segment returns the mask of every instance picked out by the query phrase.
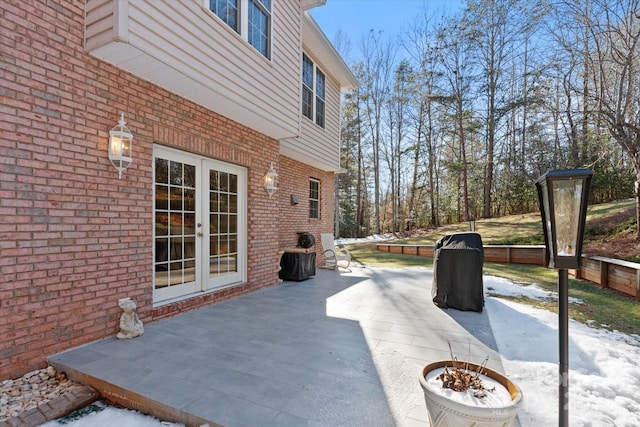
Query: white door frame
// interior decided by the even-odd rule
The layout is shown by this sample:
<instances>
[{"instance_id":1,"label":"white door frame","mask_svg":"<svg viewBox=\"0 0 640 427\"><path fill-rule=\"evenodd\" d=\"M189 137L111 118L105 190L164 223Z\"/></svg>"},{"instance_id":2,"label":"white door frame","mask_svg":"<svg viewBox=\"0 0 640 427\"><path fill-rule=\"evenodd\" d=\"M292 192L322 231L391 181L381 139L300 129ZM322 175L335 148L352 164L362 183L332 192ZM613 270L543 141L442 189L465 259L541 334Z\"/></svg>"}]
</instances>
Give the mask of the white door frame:
<instances>
[{"instance_id":1,"label":"white door frame","mask_svg":"<svg viewBox=\"0 0 640 427\"><path fill-rule=\"evenodd\" d=\"M153 297L154 305L161 305L205 293L246 282L247 276L247 174L246 168L159 145L154 145L153 152L153 204L154 224L156 216L156 158L159 158L194 166L196 179L195 190L195 220L196 224L194 280L185 282L175 285L156 288L156 268L157 260L156 229L154 225L153 240ZM234 255L236 268L234 272L220 274L210 278L210 259L212 259L210 240L212 233L209 220L212 209L209 198L209 177L210 171L217 171L233 175L237 178L237 214L237 233L232 234L237 240L237 251ZM188 281L186 272L183 277Z\"/></svg>"}]
</instances>

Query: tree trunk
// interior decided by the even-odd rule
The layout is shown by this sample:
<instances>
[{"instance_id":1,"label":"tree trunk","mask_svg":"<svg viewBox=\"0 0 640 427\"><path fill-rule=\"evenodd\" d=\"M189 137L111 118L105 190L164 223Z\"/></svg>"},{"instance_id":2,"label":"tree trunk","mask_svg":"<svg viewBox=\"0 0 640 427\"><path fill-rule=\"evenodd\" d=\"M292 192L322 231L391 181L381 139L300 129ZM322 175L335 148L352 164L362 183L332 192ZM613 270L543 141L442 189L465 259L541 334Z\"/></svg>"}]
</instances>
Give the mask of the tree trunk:
<instances>
[{"instance_id":1,"label":"tree trunk","mask_svg":"<svg viewBox=\"0 0 640 427\"><path fill-rule=\"evenodd\" d=\"M635 189L636 209L636 240L640 242L640 171L637 170L636 175Z\"/></svg>"}]
</instances>

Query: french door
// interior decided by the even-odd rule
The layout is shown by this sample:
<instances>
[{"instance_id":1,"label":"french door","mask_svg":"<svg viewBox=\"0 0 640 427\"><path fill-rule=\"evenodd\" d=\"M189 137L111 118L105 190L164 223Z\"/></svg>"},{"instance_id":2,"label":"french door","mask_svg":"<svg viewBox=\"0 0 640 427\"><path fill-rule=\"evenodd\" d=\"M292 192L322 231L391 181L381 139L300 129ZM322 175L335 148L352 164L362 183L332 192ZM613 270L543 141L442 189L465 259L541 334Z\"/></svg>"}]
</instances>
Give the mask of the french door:
<instances>
[{"instance_id":1,"label":"french door","mask_svg":"<svg viewBox=\"0 0 640 427\"><path fill-rule=\"evenodd\" d=\"M154 304L159 304L246 281L246 193L246 169L238 166L160 146L154 146L154 222Z\"/></svg>"}]
</instances>

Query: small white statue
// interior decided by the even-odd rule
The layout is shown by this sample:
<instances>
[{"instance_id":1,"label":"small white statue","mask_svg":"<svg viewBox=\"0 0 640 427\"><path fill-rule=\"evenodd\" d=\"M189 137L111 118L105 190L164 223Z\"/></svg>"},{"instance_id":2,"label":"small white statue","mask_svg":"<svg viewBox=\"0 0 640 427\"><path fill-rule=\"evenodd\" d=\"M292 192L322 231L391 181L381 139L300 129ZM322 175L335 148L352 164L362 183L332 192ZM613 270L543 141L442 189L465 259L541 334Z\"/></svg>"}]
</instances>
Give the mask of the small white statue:
<instances>
[{"instance_id":1,"label":"small white statue","mask_svg":"<svg viewBox=\"0 0 640 427\"><path fill-rule=\"evenodd\" d=\"M128 339L143 335L144 331L143 323L139 318L136 311L137 307L135 301L130 298L121 298L118 303L119 307L123 310L120 320L120 331L117 335L117 339Z\"/></svg>"}]
</instances>

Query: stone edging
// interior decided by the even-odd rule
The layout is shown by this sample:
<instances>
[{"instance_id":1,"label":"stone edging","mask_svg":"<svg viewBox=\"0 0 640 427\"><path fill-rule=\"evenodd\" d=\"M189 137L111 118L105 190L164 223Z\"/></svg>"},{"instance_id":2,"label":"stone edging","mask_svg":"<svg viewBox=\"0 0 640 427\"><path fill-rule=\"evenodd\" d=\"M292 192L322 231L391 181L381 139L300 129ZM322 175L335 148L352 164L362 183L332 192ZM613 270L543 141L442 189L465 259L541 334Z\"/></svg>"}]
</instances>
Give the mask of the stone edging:
<instances>
[{"instance_id":1,"label":"stone edging","mask_svg":"<svg viewBox=\"0 0 640 427\"><path fill-rule=\"evenodd\" d=\"M92 403L100 398L100 394L92 387L85 385L72 386L63 394L47 402L43 402L37 407L26 411L15 417L0 421L0 427L35 427L47 422L64 416L75 410L79 409Z\"/></svg>"}]
</instances>

